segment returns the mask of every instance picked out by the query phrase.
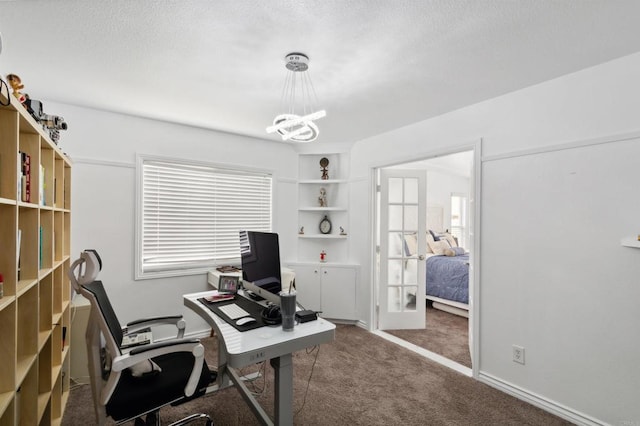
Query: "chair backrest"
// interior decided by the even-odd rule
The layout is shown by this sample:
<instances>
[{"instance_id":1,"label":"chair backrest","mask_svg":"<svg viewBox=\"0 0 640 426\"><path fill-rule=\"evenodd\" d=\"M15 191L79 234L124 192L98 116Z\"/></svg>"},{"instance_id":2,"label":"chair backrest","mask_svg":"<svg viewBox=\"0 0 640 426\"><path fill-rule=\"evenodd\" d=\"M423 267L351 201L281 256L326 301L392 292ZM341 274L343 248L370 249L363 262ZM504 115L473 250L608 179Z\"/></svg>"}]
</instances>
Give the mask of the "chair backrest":
<instances>
[{"instance_id":1,"label":"chair backrest","mask_svg":"<svg viewBox=\"0 0 640 426\"><path fill-rule=\"evenodd\" d=\"M121 326L111 304L101 281L94 281L88 284L81 285L81 292L89 301L93 306L94 302L96 306L91 308L96 308L100 311L105 327L101 327L103 334L106 334L104 328L106 328L113 339L118 348L122 345L123 335Z\"/></svg>"}]
</instances>

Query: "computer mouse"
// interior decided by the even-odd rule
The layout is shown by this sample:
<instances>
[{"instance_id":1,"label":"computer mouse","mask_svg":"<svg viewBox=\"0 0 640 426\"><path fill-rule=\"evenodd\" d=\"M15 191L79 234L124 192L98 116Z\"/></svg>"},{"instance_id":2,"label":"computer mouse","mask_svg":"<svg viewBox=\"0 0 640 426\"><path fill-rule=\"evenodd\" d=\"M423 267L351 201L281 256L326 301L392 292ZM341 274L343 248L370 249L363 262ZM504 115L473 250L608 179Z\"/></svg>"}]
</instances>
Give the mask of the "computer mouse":
<instances>
[{"instance_id":1,"label":"computer mouse","mask_svg":"<svg viewBox=\"0 0 640 426\"><path fill-rule=\"evenodd\" d=\"M236 323L236 324L240 326L256 322L256 319L252 317L248 316L249 317L244 317L237 320Z\"/></svg>"}]
</instances>

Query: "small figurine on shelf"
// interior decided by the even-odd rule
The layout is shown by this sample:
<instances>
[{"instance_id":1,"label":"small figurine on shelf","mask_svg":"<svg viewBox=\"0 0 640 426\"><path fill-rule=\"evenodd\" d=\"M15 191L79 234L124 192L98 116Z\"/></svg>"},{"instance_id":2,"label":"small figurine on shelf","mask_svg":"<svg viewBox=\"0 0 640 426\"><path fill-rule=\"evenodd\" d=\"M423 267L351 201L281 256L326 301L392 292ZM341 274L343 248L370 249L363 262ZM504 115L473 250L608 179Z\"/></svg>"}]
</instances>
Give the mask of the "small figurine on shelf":
<instances>
[{"instance_id":1,"label":"small figurine on shelf","mask_svg":"<svg viewBox=\"0 0 640 426\"><path fill-rule=\"evenodd\" d=\"M319 206L322 207L328 207L326 197L326 192L325 188L320 188L320 194L318 198Z\"/></svg>"},{"instance_id":2,"label":"small figurine on shelf","mask_svg":"<svg viewBox=\"0 0 640 426\"><path fill-rule=\"evenodd\" d=\"M299 231L299 235L304 235L304 226L300 227Z\"/></svg>"},{"instance_id":3,"label":"small figurine on shelf","mask_svg":"<svg viewBox=\"0 0 640 426\"><path fill-rule=\"evenodd\" d=\"M329 160L325 157L324 157L320 160L320 164L322 173L321 179L324 180L329 180L328 171Z\"/></svg>"},{"instance_id":4,"label":"small figurine on shelf","mask_svg":"<svg viewBox=\"0 0 640 426\"><path fill-rule=\"evenodd\" d=\"M13 94L18 100L21 104L25 103L27 99L27 95L20 92L25 86L21 83L20 77L14 74L9 74L6 76L9 83L13 90Z\"/></svg>"},{"instance_id":5,"label":"small figurine on shelf","mask_svg":"<svg viewBox=\"0 0 640 426\"><path fill-rule=\"evenodd\" d=\"M320 262L326 262L326 253L323 249L320 254Z\"/></svg>"},{"instance_id":6,"label":"small figurine on shelf","mask_svg":"<svg viewBox=\"0 0 640 426\"><path fill-rule=\"evenodd\" d=\"M344 229L344 228L340 226L339 229L340 227L340 235L344 236L348 235L347 234Z\"/></svg>"}]
</instances>

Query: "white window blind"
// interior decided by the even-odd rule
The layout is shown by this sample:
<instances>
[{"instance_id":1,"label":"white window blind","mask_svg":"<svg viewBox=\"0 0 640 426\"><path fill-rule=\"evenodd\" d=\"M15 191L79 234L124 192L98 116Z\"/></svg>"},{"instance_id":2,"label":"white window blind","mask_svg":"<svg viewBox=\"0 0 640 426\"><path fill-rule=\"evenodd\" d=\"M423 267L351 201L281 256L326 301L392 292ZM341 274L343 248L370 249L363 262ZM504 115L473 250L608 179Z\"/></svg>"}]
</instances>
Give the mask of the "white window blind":
<instances>
[{"instance_id":1,"label":"white window blind","mask_svg":"<svg viewBox=\"0 0 640 426\"><path fill-rule=\"evenodd\" d=\"M167 271L184 273L207 269L214 265L239 261L239 229L271 232L272 216L272 178L269 174L225 169L211 166L151 159L141 159L141 209L138 278L152 275L168 275Z\"/></svg>"}]
</instances>

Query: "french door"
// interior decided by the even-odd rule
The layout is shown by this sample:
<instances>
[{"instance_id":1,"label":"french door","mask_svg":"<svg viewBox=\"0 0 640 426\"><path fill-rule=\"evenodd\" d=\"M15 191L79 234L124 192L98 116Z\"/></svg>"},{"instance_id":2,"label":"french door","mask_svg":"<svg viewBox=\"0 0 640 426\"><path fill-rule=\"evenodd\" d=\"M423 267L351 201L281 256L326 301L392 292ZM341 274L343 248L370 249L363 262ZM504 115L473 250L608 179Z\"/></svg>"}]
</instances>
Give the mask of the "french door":
<instances>
[{"instance_id":1,"label":"french door","mask_svg":"<svg viewBox=\"0 0 640 426\"><path fill-rule=\"evenodd\" d=\"M378 318L378 328L382 330L387 329L425 329L425 292L426 214L426 171L418 170L380 169L380 236L378 294L379 307Z\"/></svg>"}]
</instances>

